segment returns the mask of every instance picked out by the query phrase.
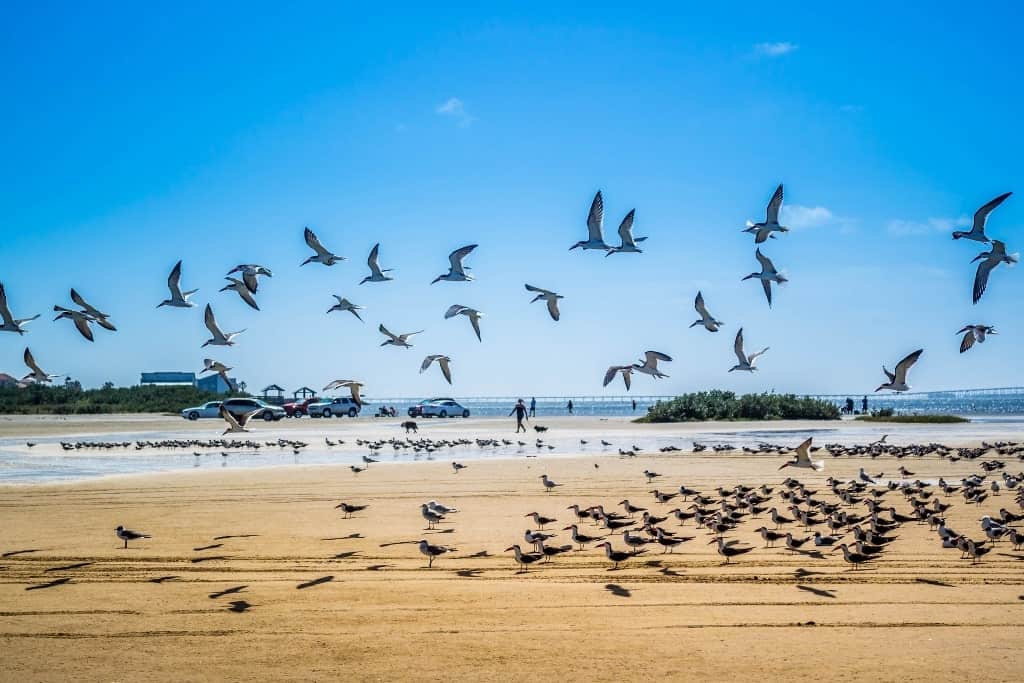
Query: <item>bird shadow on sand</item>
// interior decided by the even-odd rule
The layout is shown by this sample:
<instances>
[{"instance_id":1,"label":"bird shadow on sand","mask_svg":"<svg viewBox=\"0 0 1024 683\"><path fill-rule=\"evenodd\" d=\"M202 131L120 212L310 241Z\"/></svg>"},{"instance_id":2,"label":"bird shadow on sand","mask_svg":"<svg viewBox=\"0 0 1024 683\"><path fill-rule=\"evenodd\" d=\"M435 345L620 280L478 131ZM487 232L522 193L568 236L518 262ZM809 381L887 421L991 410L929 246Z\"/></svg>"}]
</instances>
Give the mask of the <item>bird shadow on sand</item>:
<instances>
[{"instance_id":1,"label":"bird shadow on sand","mask_svg":"<svg viewBox=\"0 0 1024 683\"><path fill-rule=\"evenodd\" d=\"M346 551L334 555L332 559L347 559L355 557L359 554L359 551Z\"/></svg>"},{"instance_id":2,"label":"bird shadow on sand","mask_svg":"<svg viewBox=\"0 0 1024 683\"><path fill-rule=\"evenodd\" d=\"M915 578L915 582L934 586L943 587L956 587L952 584L934 579L931 579L920 577Z\"/></svg>"},{"instance_id":3,"label":"bird shadow on sand","mask_svg":"<svg viewBox=\"0 0 1024 683\"><path fill-rule=\"evenodd\" d=\"M259 534L238 534L234 535L222 535L214 537L212 540L217 541L232 539L241 539L248 538L259 537Z\"/></svg>"},{"instance_id":4,"label":"bird shadow on sand","mask_svg":"<svg viewBox=\"0 0 1024 683\"><path fill-rule=\"evenodd\" d=\"M432 530L423 530L427 534L449 534L454 533L455 529L453 528L446 528L448 529Z\"/></svg>"},{"instance_id":5,"label":"bird shadow on sand","mask_svg":"<svg viewBox=\"0 0 1024 683\"><path fill-rule=\"evenodd\" d=\"M190 559L191 563L200 563L212 561L225 560L230 559L226 556L221 556L211 556L194 558Z\"/></svg>"},{"instance_id":6,"label":"bird shadow on sand","mask_svg":"<svg viewBox=\"0 0 1024 683\"><path fill-rule=\"evenodd\" d=\"M796 589L808 592L820 597L832 598L833 599L837 597L835 591L817 588L810 586L799 584L796 587Z\"/></svg>"},{"instance_id":7,"label":"bird shadow on sand","mask_svg":"<svg viewBox=\"0 0 1024 683\"><path fill-rule=\"evenodd\" d=\"M217 592L211 593L207 596L211 599L216 599L228 595L236 594L244 591L249 586L245 585L240 585L232 587Z\"/></svg>"},{"instance_id":8,"label":"bird shadow on sand","mask_svg":"<svg viewBox=\"0 0 1024 683\"><path fill-rule=\"evenodd\" d=\"M793 551L798 553L801 555L815 559L822 560L827 559L820 551L816 550L800 550L798 549Z\"/></svg>"},{"instance_id":9,"label":"bird shadow on sand","mask_svg":"<svg viewBox=\"0 0 1024 683\"><path fill-rule=\"evenodd\" d=\"M412 539L408 541L400 541L383 543L378 546L382 548L398 545L411 544L417 544L420 542L417 540L413 541Z\"/></svg>"},{"instance_id":10,"label":"bird shadow on sand","mask_svg":"<svg viewBox=\"0 0 1024 683\"><path fill-rule=\"evenodd\" d=\"M367 571L380 571L389 568L393 567L395 565L385 564L376 564L365 567Z\"/></svg>"},{"instance_id":11,"label":"bird shadow on sand","mask_svg":"<svg viewBox=\"0 0 1024 683\"><path fill-rule=\"evenodd\" d=\"M174 581L178 579L178 576L170 575L166 575L168 576L163 576L152 578L148 580L151 583L157 584L161 584L170 581Z\"/></svg>"},{"instance_id":12,"label":"bird shadow on sand","mask_svg":"<svg viewBox=\"0 0 1024 683\"><path fill-rule=\"evenodd\" d=\"M218 548L223 547L224 543L216 543L210 545L197 547L193 548L193 552L200 552L214 549Z\"/></svg>"},{"instance_id":13,"label":"bird shadow on sand","mask_svg":"<svg viewBox=\"0 0 1024 683\"><path fill-rule=\"evenodd\" d=\"M1024 555L1018 555L1002 552L998 553L999 556L1008 558L1020 561L1024 560Z\"/></svg>"},{"instance_id":14,"label":"bird shadow on sand","mask_svg":"<svg viewBox=\"0 0 1024 683\"><path fill-rule=\"evenodd\" d=\"M651 559L644 563L644 566L652 568L658 568L662 566L662 560Z\"/></svg>"},{"instance_id":15,"label":"bird shadow on sand","mask_svg":"<svg viewBox=\"0 0 1024 683\"><path fill-rule=\"evenodd\" d=\"M821 575L823 572L816 572L804 569L805 568L799 568L794 571L794 576L800 578L808 576Z\"/></svg>"},{"instance_id":16,"label":"bird shadow on sand","mask_svg":"<svg viewBox=\"0 0 1024 683\"><path fill-rule=\"evenodd\" d=\"M332 575L328 575L298 584L295 588L300 590L312 587L333 581L335 577Z\"/></svg>"},{"instance_id":17,"label":"bird shadow on sand","mask_svg":"<svg viewBox=\"0 0 1024 683\"><path fill-rule=\"evenodd\" d=\"M490 553L486 550L482 550L478 552L468 556L467 557L471 559L485 558L490 557Z\"/></svg>"},{"instance_id":18,"label":"bird shadow on sand","mask_svg":"<svg viewBox=\"0 0 1024 683\"><path fill-rule=\"evenodd\" d=\"M83 568L95 563L88 561L83 562L75 563L58 567L49 568L43 571L49 573L54 572L65 571Z\"/></svg>"},{"instance_id":19,"label":"bird shadow on sand","mask_svg":"<svg viewBox=\"0 0 1024 683\"><path fill-rule=\"evenodd\" d=\"M232 601L227 608L229 611L237 613L243 613L247 611L253 607L253 605L244 600Z\"/></svg>"},{"instance_id":20,"label":"bird shadow on sand","mask_svg":"<svg viewBox=\"0 0 1024 683\"><path fill-rule=\"evenodd\" d=\"M357 533L353 533L346 536L325 538L319 540L326 542L331 541L347 540L356 539L361 539L366 538L358 532Z\"/></svg>"},{"instance_id":21,"label":"bird shadow on sand","mask_svg":"<svg viewBox=\"0 0 1024 683\"><path fill-rule=\"evenodd\" d=\"M0 557L5 558L14 557L20 555L33 553L42 552L42 549L26 549L20 550L10 551L3 553Z\"/></svg>"},{"instance_id":22,"label":"bird shadow on sand","mask_svg":"<svg viewBox=\"0 0 1024 683\"><path fill-rule=\"evenodd\" d=\"M55 587L69 583L71 581L71 577L66 577L58 579L45 583L32 585L25 588L26 591L31 591Z\"/></svg>"},{"instance_id":23,"label":"bird shadow on sand","mask_svg":"<svg viewBox=\"0 0 1024 683\"><path fill-rule=\"evenodd\" d=\"M464 578L476 578L481 574L483 570L478 568L471 569L465 569L459 570L455 572L457 576Z\"/></svg>"},{"instance_id":24,"label":"bird shadow on sand","mask_svg":"<svg viewBox=\"0 0 1024 683\"><path fill-rule=\"evenodd\" d=\"M668 567L663 567L658 571L663 575L672 577L683 576L683 574L679 572Z\"/></svg>"},{"instance_id":25,"label":"bird shadow on sand","mask_svg":"<svg viewBox=\"0 0 1024 683\"><path fill-rule=\"evenodd\" d=\"M632 597L632 591L617 584L609 583L603 587L614 596L627 598Z\"/></svg>"}]
</instances>

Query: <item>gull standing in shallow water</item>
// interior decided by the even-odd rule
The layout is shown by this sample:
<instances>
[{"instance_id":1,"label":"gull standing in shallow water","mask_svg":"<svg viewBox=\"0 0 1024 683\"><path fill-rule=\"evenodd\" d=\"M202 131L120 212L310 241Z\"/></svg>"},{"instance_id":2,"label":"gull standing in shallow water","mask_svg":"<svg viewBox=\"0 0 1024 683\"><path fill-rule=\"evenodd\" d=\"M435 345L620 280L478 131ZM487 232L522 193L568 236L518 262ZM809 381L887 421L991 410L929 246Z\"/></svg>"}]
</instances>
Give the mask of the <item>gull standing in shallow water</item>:
<instances>
[{"instance_id":1,"label":"gull standing in shallow water","mask_svg":"<svg viewBox=\"0 0 1024 683\"><path fill-rule=\"evenodd\" d=\"M345 260L345 257L335 255L324 247L315 233L309 228L305 226L304 233L304 238L306 243L316 254L307 258L301 265L305 265L309 263L320 263L327 266L332 266L341 261Z\"/></svg>"},{"instance_id":2,"label":"gull standing in shallow water","mask_svg":"<svg viewBox=\"0 0 1024 683\"><path fill-rule=\"evenodd\" d=\"M346 311L351 313L358 319L364 322L358 312L364 308L354 304L345 298L336 295L332 295L338 302L327 311L328 314L335 311Z\"/></svg>"},{"instance_id":3,"label":"gull standing in shallow water","mask_svg":"<svg viewBox=\"0 0 1024 683\"><path fill-rule=\"evenodd\" d=\"M724 323L714 318L708 311L705 305L704 299L700 290L695 299L695 308L697 312L701 317L690 325L690 329L698 325L703 325L709 332L717 332Z\"/></svg>"},{"instance_id":4,"label":"gull standing in shallow water","mask_svg":"<svg viewBox=\"0 0 1024 683\"><path fill-rule=\"evenodd\" d=\"M204 322L213 337L205 342L201 347L212 346L233 346L235 337L245 331L244 329L237 331L225 333L219 328L210 304L207 303L204 314Z\"/></svg>"},{"instance_id":5,"label":"gull standing in shallow water","mask_svg":"<svg viewBox=\"0 0 1024 683\"><path fill-rule=\"evenodd\" d=\"M170 291L170 298L163 301L156 308L166 306L184 308L196 307L195 303L189 301L189 297L199 291L198 289L190 290L183 292L180 287L181 270L182 262L180 259L173 268L168 277L167 284Z\"/></svg>"},{"instance_id":6,"label":"gull standing in shallow water","mask_svg":"<svg viewBox=\"0 0 1024 683\"><path fill-rule=\"evenodd\" d=\"M745 232L755 234L755 243L759 244L764 242L770 237L774 239L776 237L771 232L788 232L788 228L780 225L778 221L780 211L783 201L783 185L780 184L769 201L766 212L766 218L764 222L754 223L748 220L746 229L742 230Z\"/></svg>"},{"instance_id":7,"label":"gull standing in shallow water","mask_svg":"<svg viewBox=\"0 0 1024 683\"><path fill-rule=\"evenodd\" d=\"M0 320L2 320L2 325L0 325L0 331L14 332L20 334L24 334L23 325L28 323L40 317L40 313L28 318L20 319L14 319L9 307L4 286L0 282Z\"/></svg>"},{"instance_id":8,"label":"gull standing in shallow water","mask_svg":"<svg viewBox=\"0 0 1024 683\"><path fill-rule=\"evenodd\" d=\"M906 382L909 369L916 363L924 349L919 349L908 355L898 362L895 368L895 372L890 372L883 365L883 371L890 381L881 385L875 390L876 392L884 389L891 390L895 392L904 392L909 391L910 387Z\"/></svg>"},{"instance_id":9,"label":"gull standing in shallow water","mask_svg":"<svg viewBox=\"0 0 1024 683\"><path fill-rule=\"evenodd\" d=\"M734 343L734 352L738 361L737 365L730 368L729 372L738 370L743 371L753 372L757 370L755 366L756 359L768 351L770 347L766 347L760 351L746 356L744 349L744 345L743 328L739 328Z\"/></svg>"},{"instance_id":10,"label":"gull standing in shallow water","mask_svg":"<svg viewBox=\"0 0 1024 683\"><path fill-rule=\"evenodd\" d=\"M379 332L390 338L383 342L379 346L392 345L405 348L412 348L412 345L408 343L408 338L423 332L423 330L419 331L396 335L387 330L383 324L379 324Z\"/></svg>"},{"instance_id":11,"label":"gull standing in shallow water","mask_svg":"<svg viewBox=\"0 0 1024 683\"><path fill-rule=\"evenodd\" d=\"M258 276L272 277L272 272L267 268L257 264L241 264L228 271L228 275L238 272L242 274L242 279L248 287L251 292L256 293L258 290Z\"/></svg>"},{"instance_id":12,"label":"gull standing in shallow water","mask_svg":"<svg viewBox=\"0 0 1024 683\"><path fill-rule=\"evenodd\" d=\"M600 250L606 251L611 248L603 241L603 216L604 210L602 192L598 191L593 200L587 220L588 234L588 239L584 241L580 241L573 245L569 250L573 250L577 248Z\"/></svg>"},{"instance_id":13,"label":"gull standing in shallow water","mask_svg":"<svg viewBox=\"0 0 1024 683\"><path fill-rule=\"evenodd\" d=\"M437 277L430 283L433 284L442 281L462 282L471 281L474 279L472 275L466 272L469 268L463 265L464 258L474 250L478 245L472 244L459 248L449 254L450 267L448 272Z\"/></svg>"},{"instance_id":14,"label":"gull standing in shallow water","mask_svg":"<svg viewBox=\"0 0 1024 683\"><path fill-rule=\"evenodd\" d=\"M1005 263L1011 266L1019 262L1019 254L1007 254L1005 244L999 240L992 240L991 249L978 255L972 262L981 260L978 266L973 287L973 303L977 304L987 288L988 281L991 271L1001 263Z\"/></svg>"},{"instance_id":15,"label":"gull standing in shallow water","mask_svg":"<svg viewBox=\"0 0 1024 683\"><path fill-rule=\"evenodd\" d=\"M452 382L450 368L450 364L451 360L448 356L439 354L425 356L420 369L420 374L424 373L435 360L441 369L443 376L451 386Z\"/></svg>"},{"instance_id":16,"label":"gull standing in shallow water","mask_svg":"<svg viewBox=\"0 0 1024 683\"><path fill-rule=\"evenodd\" d=\"M637 247L636 243L644 241L648 237L640 237L634 238L632 234L635 213L635 209L632 209L623 220L618 230L621 243L620 247L609 247L606 253L606 257L616 253L642 253L642 250Z\"/></svg>"},{"instance_id":17,"label":"gull standing in shallow water","mask_svg":"<svg viewBox=\"0 0 1024 683\"><path fill-rule=\"evenodd\" d=\"M23 386L34 383L41 384L49 383L60 375L52 375L43 371L36 362L30 350L27 346L23 355L24 363L32 372L24 377L19 384Z\"/></svg>"},{"instance_id":18,"label":"gull standing in shallow water","mask_svg":"<svg viewBox=\"0 0 1024 683\"><path fill-rule=\"evenodd\" d=\"M552 291L533 286L529 284L525 284L526 290L538 294L531 302L532 303L542 299L546 300L547 308L552 319L556 321L560 320L560 312L558 306L558 300L564 297Z\"/></svg>"},{"instance_id":19,"label":"gull standing in shallow water","mask_svg":"<svg viewBox=\"0 0 1024 683\"><path fill-rule=\"evenodd\" d=\"M963 238L984 243L988 243L992 241L985 235L985 230L989 214L1009 197L1013 192L1007 192L993 199L978 209L974 215L972 228L969 232L961 231L955 231L951 234L954 240Z\"/></svg>"},{"instance_id":20,"label":"gull standing in shallow water","mask_svg":"<svg viewBox=\"0 0 1024 683\"><path fill-rule=\"evenodd\" d=\"M808 438L796 448L794 460L785 463L778 469L781 470L787 467L807 468L819 471L824 468L824 461L812 461L809 456L809 451L813 438Z\"/></svg>"},{"instance_id":21,"label":"gull standing in shallow water","mask_svg":"<svg viewBox=\"0 0 1024 683\"><path fill-rule=\"evenodd\" d=\"M457 315L462 315L468 318L479 341L482 341L480 326L480 318L485 314L475 309L457 304L448 308L443 318L449 319Z\"/></svg>"},{"instance_id":22,"label":"gull standing in shallow water","mask_svg":"<svg viewBox=\"0 0 1024 683\"><path fill-rule=\"evenodd\" d=\"M973 347L975 343L983 343L989 334L997 334L995 327L984 325L968 325L959 330L957 334L964 334L960 347L960 353L963 353Z\"/></svg>"},{"instance_id":23,"label":"gull standing in shallow water","mask_svg":"<svg viewBox=\"0 0 1024 683\"><path fill-rule=\"evenodd\" d=\"M363 386L363 383L353 380L334 380L325 386L323 390L324 392L343 387L350 389L352 399L358 406L362 407L362 401L360 397L360 391Z\"/></svg>"},{"instance_id":24,"label":"gull standing in shallow water","mask_svg":"<svg viewBox=\"0 0 1024 683\"><path fill-rule=\"evenodd\" d=\"M775 282L780 285L788 282L788 278L778 272L771 260L762 254L759 248L757 249L755 255L762 267L762 271L752 273L742 278L742 280L757 279L761 281L770 308L772 304L772 297L771 282Z\"/></svg>"},{"instance_id":25,"label":"gull standing in shallow water","mask_svg":"<svg viewBox=\"0 0 1024 683\"><path fill-rule=\"evenodd\" d=\"M380 269L378 261L380 243L376 243L371 250L367 260L367 264L371 272L369 276L363 278L359 284L363 284L367 282L383 282L393 280L393 278L384 274L393 270L391 269Z\"/></svg>"},{"instance_id":26,"label":"gull standing in shallow water","mask_svg":"<svg viewBox=\"0 0 1024 683\"><path fill-rule=\"evenodd\" d=\"M253 295L254 294L245 282L231 277L225 277L230 283L221 288L221 292L231 290L237 292L242 300L252 308L258 311L260 310Z\"/></svg>"}]
</instances>

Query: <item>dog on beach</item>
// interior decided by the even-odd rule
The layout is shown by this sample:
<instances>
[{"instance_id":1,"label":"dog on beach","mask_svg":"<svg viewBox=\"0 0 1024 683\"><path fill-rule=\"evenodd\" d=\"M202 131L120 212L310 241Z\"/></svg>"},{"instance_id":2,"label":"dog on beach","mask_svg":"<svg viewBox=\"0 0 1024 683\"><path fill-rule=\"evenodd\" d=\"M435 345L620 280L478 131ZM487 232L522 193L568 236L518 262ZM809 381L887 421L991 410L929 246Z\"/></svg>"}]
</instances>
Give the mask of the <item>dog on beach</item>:
<instances>
[{"instance_id":1,"label":"dog on beach","mask_svg":"<svg viewBox=\"0 0 1024 683\"><path fill-rule=\"evenodd\" d=\"M547 431L548 431L548 427L544 426L538 426L540 425L534 426L534 428L537 433L543 433Z\"/></svg>"},{"instance_id":2,"label":"dog on beach","mask_svg":"<svg viewBox=\"0 0 1024 683\"><path fill-rule=\"evenodd\" d=\"M414 432L418 433L418 427L416 421L409 420L402 423L401 424L407 434L410 432Z\"/></svg>"}]
</instances>

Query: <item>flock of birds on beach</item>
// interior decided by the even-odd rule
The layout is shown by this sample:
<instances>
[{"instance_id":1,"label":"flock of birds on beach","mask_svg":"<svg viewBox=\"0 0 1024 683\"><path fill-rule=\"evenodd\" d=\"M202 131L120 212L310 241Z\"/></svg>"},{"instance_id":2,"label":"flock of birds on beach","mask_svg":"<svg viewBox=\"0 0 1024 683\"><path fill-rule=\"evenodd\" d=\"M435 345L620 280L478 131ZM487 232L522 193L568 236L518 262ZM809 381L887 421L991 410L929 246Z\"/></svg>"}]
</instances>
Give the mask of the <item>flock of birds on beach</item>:
<instances>
[{"instance_id":1,"label":"flock of birds on beach","mask_svg":"<svg viewBox=\"0 0 1024 683\"><path fill-rule=\"evenodd\" d=\"M952 237L991 245L971 262L979 262L971 295L976 305L986 290L992 271L1001 264L1015 264L1019 256L1007 253L1005 242L990 239L985 232L990 214L1012 194L1007 192L986 203L976 211L971 229L954 231ZM781 183L769 200L763 222L748 222L744 232L753 235L760 269L741 279L760 281L769 307L773 299L773 284L781 285L789 281L759 246L790 230L779 222L784 193ZM633 237L635 210L630 210L618 227L619 246L609 245L604 240L604 200L600 190L594 197L587 218L587 239L576 242L569 250L598 251L608 256L627 253L642 254L640 246L648 237ZM54 305L55 320L69 320L84 339L95 341L94 325L115 333L117 329L109 314L89 302L73 287L69 295L76 308ZM260 264L239 264L227 271L221 292L234 291L247 306L259 311L257 299L261 278L272 278L272 269ZM662 351L646 350L643 362L610 365L603 379L605 387L620 375L628 392L634 372L657 378L668 377L657 366L673 359ZM199 289L182 290L182 263L179 259L166 279L170 297L160 302L157 307L188 309L198 305L190 299ZM449 253L449 267L431 282L471 282L474 278L465 262L478 245L468 244ZM205 304L203 320L211 336L201 346L232 347L245 330L223 331L210 303ZM303 238L313 253L299 265L316 264L331 267L347 259L327 248L309 227L304 227ZM908 391L907 373L923 352L920 348L898 361L893 372L883 367L887 380L875 390ZM24 335L27 324L40 316L15 318L10 309L6 291L0 282L0 331ZM728 371L756 372L756 362L769 348L752 353L746 352L743 327L737 331L733 347L738 362ZM551 318L557 322L561 318L560 303L565 297L560 293L526 283L524 288L534 296L531 302L544 301ZM61 376L44 371L27 346L22 357L30 372L19 381L20 386L48 383ZM380 243L373 246L367 259L369 273L359 284L393 281L393 269L380 267ZM959 349L964 352L996 332L991 324L971 323L957 332L964 335ZM714 334L725 324L710 313L701 291L697 293L694 304L699 317L690 327L700 326ZM481 310L455 303L443 313L446 320L460 315L468 319L478 340L482 341ZM412 349L412 338L424 330L394 333L381 322L377 328L385 338L381 345ZM420 367L421 374L436 364L447 383L452 384L452 358L445 354L427 354ZM341 379L328 383L323 390L348 389L354 401L361 403L363 380ZM361 307L343 296L333 295L337 302L326 312L348 312L362 322ZM217 372L230 385L227 373L233 368L218 360L206 358L202 372Z\"/></svg>"}]
</instances>

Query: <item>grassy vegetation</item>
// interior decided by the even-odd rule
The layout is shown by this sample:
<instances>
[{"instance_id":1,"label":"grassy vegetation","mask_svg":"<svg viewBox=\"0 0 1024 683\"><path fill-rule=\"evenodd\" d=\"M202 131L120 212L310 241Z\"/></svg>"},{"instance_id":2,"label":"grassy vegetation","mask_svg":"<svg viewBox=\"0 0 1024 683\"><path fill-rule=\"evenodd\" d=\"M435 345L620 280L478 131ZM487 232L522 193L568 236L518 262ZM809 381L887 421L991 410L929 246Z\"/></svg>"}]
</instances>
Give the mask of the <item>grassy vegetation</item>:
<instances>
[{"instance_id":1,"label":"grassy vegetation","mask_svg":"<svg viewBox=\"0 0 1024 683\"><path fill-rule=\"evenodd\" d=\"M64 385L50 386L33 385L25 388L0 388L0 414L97 414L122 413L176 413L184 408L223 398L223 396L199 390L190 386L148 386L114 387L108 383L103 388L83 390L76 381Z\"/></svg>"},{"instance_id":2,"label":"grassy vegetation","mask_svg":"<svg viewBox=\"0 0 1024 683\"><path fill-rule=\"evenodd\" d=\"M862 415L855 418L858 421L878 423L897 423L920 424L948 424L969 422L969 419L953 415L879 415Z\"/></svg>"},{"instance_id":3,"label":"grassy vegetation","mask_svg":"<svg viewBox=\"0 0 1024 683\"><path fill-rule=\"evenodd\" d=\"M840 414L837 406L828 401L801 397L791 394L778 394L770 393L738 395L730 391L713 390L713 391L685 394L665 402L659 402L650 408L647 415L635 421L643 423L654 423L719 420L772 420L789 419L832 420L839 419Z\"/></svg>"}]
</instances>

